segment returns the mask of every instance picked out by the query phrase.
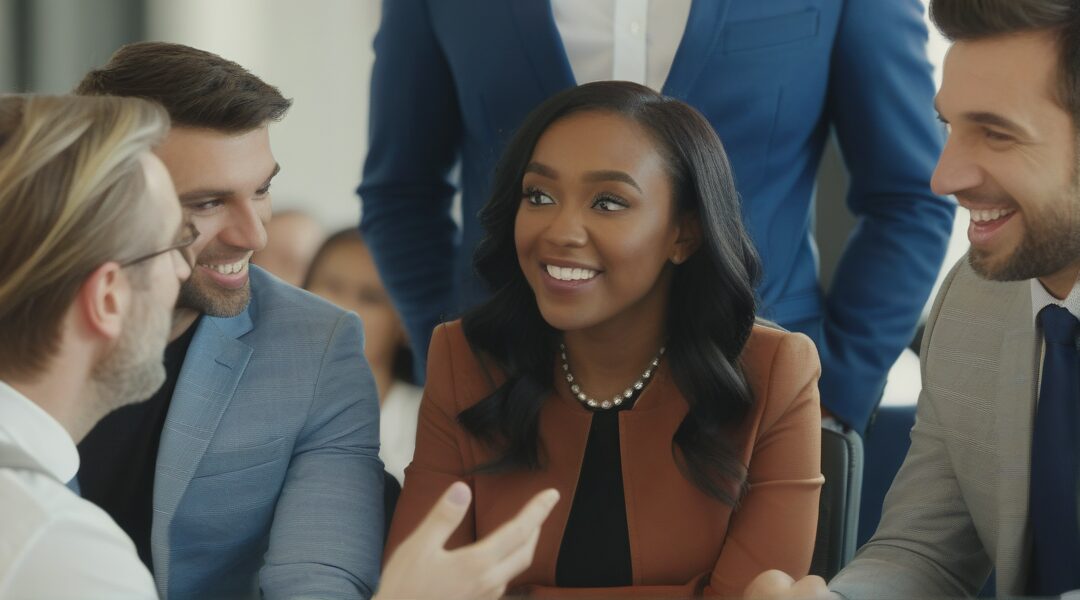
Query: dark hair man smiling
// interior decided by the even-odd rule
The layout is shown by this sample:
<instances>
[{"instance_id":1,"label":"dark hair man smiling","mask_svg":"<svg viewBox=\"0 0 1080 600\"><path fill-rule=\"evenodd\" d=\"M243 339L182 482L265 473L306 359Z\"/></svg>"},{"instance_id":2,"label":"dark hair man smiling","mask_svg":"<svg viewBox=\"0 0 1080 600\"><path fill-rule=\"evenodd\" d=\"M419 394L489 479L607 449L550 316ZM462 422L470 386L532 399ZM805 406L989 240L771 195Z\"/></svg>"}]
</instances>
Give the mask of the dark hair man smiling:
<instances>
[{"instance_id":1,"label":"dark hair man smiling","mask_svg":"<svg viewBox=\"0 0 1080 600\"><path fill-rule=\"evenodd\" d=\"M953 43L946 59L936 107L951 131L930 184L937 193L954 195L971 213L970 251L945 280L927 325L921 353L923 387L908 455L887 496L879 529L854 560L828 586L847 599L974 596L994 568L997 593L1006 596L1054 596L1080 589L1080 503L1077 498L1080 461L1080 357L1077 350L1080 308L1080 5L1073 0L931 0L931 17ZM806 597L827 594L821 580L805 579L797 583L772 571L752 583L746 595L764 598Z\"/></svg>"},{"instance_id":2,"label":"dark hair man smiling","mask_svg":"<svg viewBox=\"0 0 1080 600\"><path fill-rule=\"evenodd\" d=\"M185 213L202 234L192 247L197 262L178 299L172 340L165 353L166 384L148 403L114 413L97 427L79 447L84 462L79 478L84 496L105 508L134 540L144 562L153 568L159 594L165 596L369 597L376 589L383 537L383 470L378 455L378 404L372 377L363 356L360 319L282 282L248 263L253 253L266 245L266 224L271 214L270 184L280 168L271 150L269 125L282 118L291 104L278 90L235 63L208 52L176 44L149 42L122 46L104 66L89 73L75 91L80 94L140 97L158 102L169 112L173 126L156 152L171 175Z\"/></svg>"}]
</instances>

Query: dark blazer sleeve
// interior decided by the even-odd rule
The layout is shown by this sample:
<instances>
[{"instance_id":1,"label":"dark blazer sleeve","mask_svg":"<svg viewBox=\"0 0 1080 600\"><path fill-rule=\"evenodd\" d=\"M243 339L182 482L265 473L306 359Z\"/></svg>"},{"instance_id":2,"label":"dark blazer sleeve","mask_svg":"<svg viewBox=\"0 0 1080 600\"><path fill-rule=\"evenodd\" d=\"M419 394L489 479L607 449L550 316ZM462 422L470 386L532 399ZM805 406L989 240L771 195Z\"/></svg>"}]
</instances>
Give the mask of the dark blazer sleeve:
<instances>
[{"instance_id":1,"label":"dark blazer sleeve","mask_svg":"<svg viewBox=\"0 0 1080 600\"><path fill-rule=\"evenodd\" d=\"M462 127L452 74L430 23L426 0L385 0L382 7L382 21L374 42L375 57L371 83L369 118L369 148L358 192L362 201L361 232L371 250L383 280L402 318L415 354L417 381L424 381L426 352L432 330L454 307L454 272L457 228L451 216L451 203L456 189L450 175L459 153Z\"/></svg>"},{"instance_id":2,"label":"dark blazer sleeve","mask_svg":"<svg viewBox=\"0 0 1080 600\"><path fill-rule=\"evenodd\" d=\"M832 58L827 110L851 177L847 204L859 220L839 262L826 301L824 332L818 347L823 367L820 389L824 405L846 423L863 431L882 391L886 372L909 342L943 262L955 212L953 201L932 194L928 183L942 147L942 131L934 119L932 70L925 52L927 33L921 0L893 0L886 2L845 1Z\"/></svg>"}]
</instances>

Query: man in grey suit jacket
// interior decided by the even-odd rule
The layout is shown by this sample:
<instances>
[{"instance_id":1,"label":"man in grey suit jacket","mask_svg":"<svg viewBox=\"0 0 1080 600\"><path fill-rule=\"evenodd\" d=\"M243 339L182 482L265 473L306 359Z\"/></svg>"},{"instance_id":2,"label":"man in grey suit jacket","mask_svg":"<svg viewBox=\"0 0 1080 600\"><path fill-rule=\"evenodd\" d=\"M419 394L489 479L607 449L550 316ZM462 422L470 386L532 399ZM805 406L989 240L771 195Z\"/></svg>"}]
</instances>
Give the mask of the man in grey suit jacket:
<instances>
[{"instance_id":1,"label":"man in grey suit jacket","mask_svg":"<svg viewBox=\"0 0 1080 600\"><path fill-rule=\"evenodd\" d=\"M921 352L923 383L910 451L889 492L878 531L848 567L829 583L830 591L848 598L896 598L974 596L994 568L999 595L1055 595L1080 587L1080 508L1076 501L1078 449L1075 436L1079 398L1075 330L1080 327L1080 175L1078 171L1080 139L1080 7L1072 0L931 0L931 16L954 44L947 57L937 106L951 132L931 184L937 193L953 194L971 213L969 256L952 270L939 294L926 329ZM827 596L823 581L810 577L796 583L784 575L770 571L749 586L748 595L777 598ZM1042 413L1064 405L1064 422L1073 424L1072 434L1053 436L1062 430ZM1046 313L1059 315L1061 327L1047 328ZM1062 352L1068 357L1061 370L1048 359Z\"/></svg>"},{"instance_id":2,"label":"man in grey suit jacket","mask_svg":"<svg viewBox=\"0 0 1080 600\"><path fill-rule=\"evenodd\" d=\"M248 265L251 254L266 245L265 224L271 213L269 188L278 168L269 144L268 125L283 116L290 103L279 92L236 64L209 53L174 44L140 43L121 48L104 67L87 74L76 93L144 97L161 103L169 112L174 126L156 152L170 172L186 215L201 233L192 248L197 258L191 277L182 286L166 360L167 384L150 402L107 416L79 447L84 461L79 477L84 495L104 508L133 539L144 561L152 568L161 597L369 597L376 590L384 534L383 473L378 454L378 403L372 378L363 356L360 319Z\"/></svg>"}]
</instances>

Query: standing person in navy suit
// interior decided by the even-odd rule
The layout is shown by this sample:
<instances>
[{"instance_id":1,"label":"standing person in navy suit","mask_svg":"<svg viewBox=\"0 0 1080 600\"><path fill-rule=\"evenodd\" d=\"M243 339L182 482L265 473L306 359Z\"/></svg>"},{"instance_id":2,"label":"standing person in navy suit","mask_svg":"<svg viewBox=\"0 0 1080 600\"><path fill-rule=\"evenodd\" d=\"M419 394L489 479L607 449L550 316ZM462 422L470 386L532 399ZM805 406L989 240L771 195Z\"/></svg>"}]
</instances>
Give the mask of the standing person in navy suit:
<instances>
[{"instance_id":1,"label":"standing person in navy suit","mask_svg":"<svg viewBox=\"0 0 1080 600\"><path fill-rule=\"evenodd\" d=\"M419 356L419 374L433 326L486 297L470 262L481 233L474 215L488 199L495 161L526 114L550 95L576 84L605 79L635 80L694 106L708 118L728 148L749 229L763 259L766 274L758 290L764 316L814 339L822 360L821 395L823 410L858 430L864 429L880 396L889 367L909 341L943 260L955 205L929 191L928 182L943 141L932 110L934 87L925 50L927 33L920 1L862 2L850 0L611 0L603 3L574 0L459 1L395 0L384 3L372 80L369 151L359 192L363 202L362 229ZM828 291L820 288L811 217L815 178L826 140L834 129L851 177L847 204L858 219ZM459 183L462 196L461 232L452 218L451 204Z\"/></svg>"}]
</instances>

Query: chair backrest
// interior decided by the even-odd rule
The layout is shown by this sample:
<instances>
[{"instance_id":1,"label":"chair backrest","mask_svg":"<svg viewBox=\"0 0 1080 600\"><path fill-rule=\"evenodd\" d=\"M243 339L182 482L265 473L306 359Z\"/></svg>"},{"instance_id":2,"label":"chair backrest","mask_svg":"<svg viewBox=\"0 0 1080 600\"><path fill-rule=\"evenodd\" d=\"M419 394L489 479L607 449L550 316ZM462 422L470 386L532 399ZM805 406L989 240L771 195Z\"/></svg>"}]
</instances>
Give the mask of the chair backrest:
<instances>
[{"instance_id":1,"label":"chair backrest","mask_svg":"<svg viewBox=\"0 0 1080 600\"><path fill-rule=\"evenodd\" d=\"M837 574L853 557L856 544L864 458L862 440L855 431L842 432L829 428L823 428L821 440L821 469L826 481L821 489L818 527L815 547L810 573L821 576L827 581Z\"/></svg>"}]
</instances>

